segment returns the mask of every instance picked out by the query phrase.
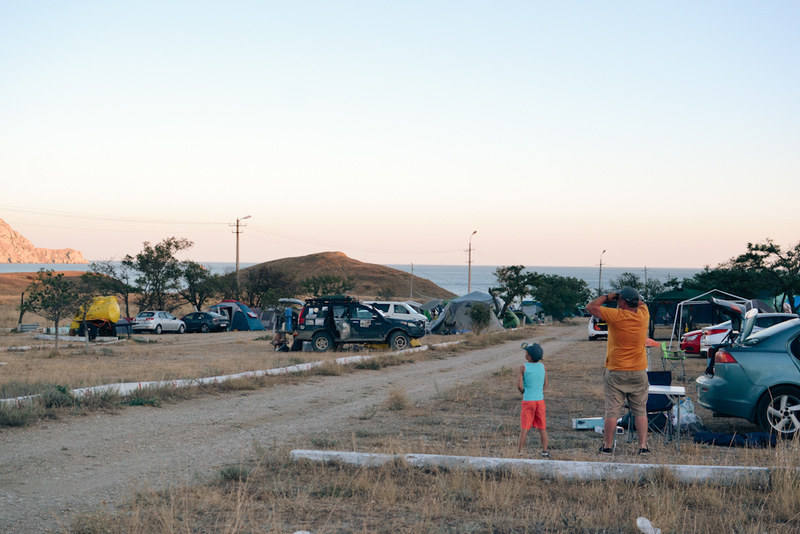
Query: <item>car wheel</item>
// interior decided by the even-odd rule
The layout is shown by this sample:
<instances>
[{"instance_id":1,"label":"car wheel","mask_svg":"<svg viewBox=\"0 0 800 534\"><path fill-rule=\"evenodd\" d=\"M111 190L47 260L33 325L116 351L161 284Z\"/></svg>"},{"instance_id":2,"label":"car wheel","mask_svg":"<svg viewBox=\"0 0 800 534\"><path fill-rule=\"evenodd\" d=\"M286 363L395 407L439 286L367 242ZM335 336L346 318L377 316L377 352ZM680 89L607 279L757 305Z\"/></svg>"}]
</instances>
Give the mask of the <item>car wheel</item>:
<instances>
[{"instance_id":1,"label":"car wheel","mask_svg":"<svg viewBox=\"0 0 800 534\"><path fill-rule=\"evenodd\" d=\"M209 333L209 328L207 324L202 324L200 331L203 333Z\"/></svg>"},{"instance_id":2,"label":"car wheel","mask_svg":"<svg viewBox=\"0 0 800 534\"><path fill-rule=\"evenodd\" d=\"M790 438L796 435L800 427L800 389L788 386L781 386L768 390L759 401L757 408L758 425L766 432L774 433L784 438Z\"/></svg>"},{"instance_id":3,"label":"car wheel","mask_svg":"<svg viewBox=\"0 0 800 534\"><path fill-rule=\"evenodd\" d=\"M180 325L178 330L178 334L183 334L185 331L185 325Z\"/></svg>"},{"instance_id":4,"label":"car wheel","mask_svg":"<svg viewBox=\"0 0 800 534\"><path fill-rule=\"evenodd\" d=\"M391 334L389 341L389 345L392 350L403 350L409 347L410 343L410 339L409 336L402 332L395 332Z\"/></svg>"},{"instance_id":5,"label":"car wheel","mask_svg":"<svg viewBox=\"0 0 800 534\"><path fill-rule=\"evenodd\" d=\"M162 332L162 327L160 324L156 326L155 331L156 334L161 334Z\"/></svg>"},{"instance_id":6,"label":"car wheel","mask_svg":"<svg viewBox=\"0 0 800 534\"><path fill-rule=\"evenodd\" d=\"M330 349L333 345L333 339L331 335L326 332L321 332L314 335L312 339L312 347L314 351L319 352L324 352Z\"/></svg>"}]
</instances>

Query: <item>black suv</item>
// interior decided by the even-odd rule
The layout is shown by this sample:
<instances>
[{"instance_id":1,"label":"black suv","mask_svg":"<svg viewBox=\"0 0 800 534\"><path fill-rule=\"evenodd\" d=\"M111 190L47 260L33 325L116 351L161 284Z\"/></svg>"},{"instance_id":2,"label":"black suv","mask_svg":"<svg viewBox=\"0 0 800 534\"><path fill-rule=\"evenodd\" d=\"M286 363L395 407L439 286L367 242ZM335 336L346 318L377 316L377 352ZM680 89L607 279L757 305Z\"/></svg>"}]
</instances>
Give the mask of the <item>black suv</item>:
<instances>
[{"instance_id":1,"label":"black suv","mask_svg":"<svg viewBox=\"0 0 800 534\"><path fill-rule=\"evenodd\" d=\"M359 302L356 298L336 295L307 299L298 320L298 341L310 341L314 351L322 352L345 344L362 343L387 343L392 350L407 349L410 345L410 340L425 336L424 322L389 318L373 307Z\"/></svg>"}]
</instances>

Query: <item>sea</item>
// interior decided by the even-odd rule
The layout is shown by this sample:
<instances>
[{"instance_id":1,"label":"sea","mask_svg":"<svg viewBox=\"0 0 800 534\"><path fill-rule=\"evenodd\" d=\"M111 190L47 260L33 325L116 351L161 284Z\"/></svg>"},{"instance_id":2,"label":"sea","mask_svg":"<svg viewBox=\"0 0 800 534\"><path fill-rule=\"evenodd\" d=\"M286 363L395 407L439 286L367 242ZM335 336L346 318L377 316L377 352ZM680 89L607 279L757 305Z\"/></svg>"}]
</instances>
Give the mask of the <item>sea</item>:
<instances>
[{"instance_id":1,"label":"sea","mask_svg":"<svg viewBox=\"0 0 800 534\"><path fill-rule=\"evenodd\" d=\"M595 290L600 286L604 289L610 289L610 281L625 273L633 273L643 281L647 279L656 279L664 283L671 278L681 279L693 277L696 273L701 272L701 268L620 267L602 266L602 272L598 266L565 266L561 267L545 266L527 266L526 270L540 274L557 275L585 280L590 289ZM487 292L489 287L497 285L495 273L497 266L472 265L470 270L467 265L395 265L385 265L400 270L420 278L424 278L457 295L463 295L471 291L480 291ZM40 269L51 269L57 271L85 271L89 269L89 264L0 264L0 273L27 272L36 272ZM235 263L219 262L200 262L213 272L220 274L235 271ZM240 269L258 264L240 262Z\"/></svg>"}]
</instances>

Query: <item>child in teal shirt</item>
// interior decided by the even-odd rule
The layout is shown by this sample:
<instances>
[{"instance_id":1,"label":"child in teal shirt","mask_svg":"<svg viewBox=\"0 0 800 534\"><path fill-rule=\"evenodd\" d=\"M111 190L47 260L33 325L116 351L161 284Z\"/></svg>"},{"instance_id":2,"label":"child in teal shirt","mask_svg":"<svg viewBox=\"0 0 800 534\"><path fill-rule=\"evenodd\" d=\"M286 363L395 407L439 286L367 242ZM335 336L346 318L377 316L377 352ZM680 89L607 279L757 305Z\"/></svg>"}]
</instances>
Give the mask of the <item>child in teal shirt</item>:
<instances>
[{"instance_id":1,"label":"child in teal shirt","mask_svg":"<svg viewBox=\"0 0 800 534\"><path fill-rule=\"evenodd\" d=\"M535 343L531 344L523 343L522 347L525 351L526 363L519 368L517 386L523 397L521 409L521 428L518 445L518 452L522 453L528 432L532 428L538 428L542 446L541 456L549 459L548 444L548 435L546 429L546 414L544 398L544 391L548 385L545 367L540 361L543 357L543 350L539 344Z\"/></svg>"}]
</instances>

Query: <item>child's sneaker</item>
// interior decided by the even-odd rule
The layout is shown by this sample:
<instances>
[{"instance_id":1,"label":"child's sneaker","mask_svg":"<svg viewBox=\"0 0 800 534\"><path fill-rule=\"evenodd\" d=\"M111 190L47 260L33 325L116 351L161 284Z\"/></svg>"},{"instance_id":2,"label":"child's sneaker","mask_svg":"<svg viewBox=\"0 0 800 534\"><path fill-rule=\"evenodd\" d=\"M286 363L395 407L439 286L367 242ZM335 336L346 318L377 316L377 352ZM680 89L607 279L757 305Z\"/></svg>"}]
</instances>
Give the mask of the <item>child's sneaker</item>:
<instances>
[{"instance_id":1,"label":"child's sneaker","mask_svg":"<svg viewBox=\"0 0 800 534\"><path fill-rule=\"evenodd\" d=\"M550 458L550 456L549 452L545 451L542 451L541 453L541 457L545 459Z\"/></svg>"}]
</instances>

